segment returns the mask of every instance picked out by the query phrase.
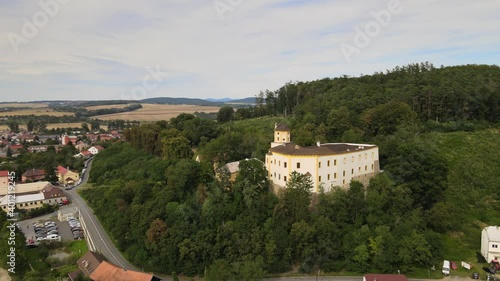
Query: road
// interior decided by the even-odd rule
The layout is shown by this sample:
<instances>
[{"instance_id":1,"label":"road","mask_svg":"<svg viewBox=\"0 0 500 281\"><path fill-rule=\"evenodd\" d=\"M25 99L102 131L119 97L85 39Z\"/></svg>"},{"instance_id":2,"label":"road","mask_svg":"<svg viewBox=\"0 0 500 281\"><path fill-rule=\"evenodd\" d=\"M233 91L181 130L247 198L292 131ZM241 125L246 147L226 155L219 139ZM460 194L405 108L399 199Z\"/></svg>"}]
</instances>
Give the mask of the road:
<instances>
[{"instance_id":1,"label":"road","mask_svg":"<svg viewBox=\"0 0 500 281\"><path fill-rule=\"evenodd\" d=\"M98 252L104 255L109 262L123 268L139 271L138 269L128 262L118 250L115 246L112 241L95 215L92 210L77 192L78 188L83 185L88 181L90 171L92 164L92 160L88 160L88 166L80 184L75 188L65 191L67 195L80 211L80 215L86 227L87 242Z\"/></svg>"}]
</instances>

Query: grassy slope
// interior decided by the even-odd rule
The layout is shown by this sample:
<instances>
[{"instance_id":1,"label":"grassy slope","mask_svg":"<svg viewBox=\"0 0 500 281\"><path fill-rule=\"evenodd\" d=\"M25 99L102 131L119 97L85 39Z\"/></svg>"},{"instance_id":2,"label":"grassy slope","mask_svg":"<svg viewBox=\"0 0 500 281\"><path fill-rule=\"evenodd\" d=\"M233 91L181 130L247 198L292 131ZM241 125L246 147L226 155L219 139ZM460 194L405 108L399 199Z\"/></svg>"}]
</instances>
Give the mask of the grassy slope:
<instances>
[{"instance_id":1,"label":"grassy slope","mask_svg":"<svg viewBox=\"0 0 500 281\"><path fill-rule=\"evenodd\" d=\"M426 136L430 145L435 145L443 154L449 163L449 185L446 195L446 202L455 206L460 212L456 214L460 219L462 223L459 227L459 231L451 232L445 239L445 256L451 260L472 262L477 268L481 265L477 263L477 255L480 251L481 238L480 238L482 227L489 225L500 225L500 211L498 201L500 193L499 189L500 181L500 133L498 129L473 132L433 133Z\"/></svg>"}]
</instances>

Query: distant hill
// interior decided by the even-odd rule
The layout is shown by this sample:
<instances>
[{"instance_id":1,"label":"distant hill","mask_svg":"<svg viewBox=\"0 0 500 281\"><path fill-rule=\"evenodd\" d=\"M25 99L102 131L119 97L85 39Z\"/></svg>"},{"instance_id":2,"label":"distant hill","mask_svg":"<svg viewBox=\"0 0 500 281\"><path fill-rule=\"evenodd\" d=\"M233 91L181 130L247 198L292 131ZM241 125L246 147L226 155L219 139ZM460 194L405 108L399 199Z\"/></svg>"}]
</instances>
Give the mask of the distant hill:
<instances>
[{"instance_id":1,"label":"distant hill","mask_svg":"<svg viewBox=\"0 0 500 281\"><path fill-rule=\"evenodd\" d=\"M256 98L254 97L249 97L247 98L227 101L226 104L255 104L256 102Z\"/></svg>"},{"instance_id":2,"label":"distant hill","mask_svg":"<svg viewBox=\"0 0 500 281\"><path fill-rule=\"evenodd\" d=\"M221 103L229 102L233 100L230 98L222 98L218 99L212 98L208 98L204 99L204 100L212 102Z\"/></svg>"},{"instance_id":3,"label":"distant hill","mask_svg":"<svg viewBox=\"0 0 500 281\"><path fill-rule=\"evenodd\" d=\"M161 97L157 97L155 98L151 98L140 100L141 103L145 103L166 104L184 104L191 105L210 106L219 106L224 103L223 102L219 103L201 99L185 98L181 98Z\"/></svg>"}]
</instances>

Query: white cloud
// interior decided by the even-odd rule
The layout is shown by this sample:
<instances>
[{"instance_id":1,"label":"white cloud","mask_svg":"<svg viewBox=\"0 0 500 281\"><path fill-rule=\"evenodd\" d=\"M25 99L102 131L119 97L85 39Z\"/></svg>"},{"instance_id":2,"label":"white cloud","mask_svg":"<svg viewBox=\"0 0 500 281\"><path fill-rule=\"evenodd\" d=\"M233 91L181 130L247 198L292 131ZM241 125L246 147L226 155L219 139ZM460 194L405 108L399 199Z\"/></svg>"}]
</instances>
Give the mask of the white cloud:
<instances>
[{"instance_id":1,"label":"white cloud","mask_svg":"<svg viewBox=\"0 0 500 281\"><path fill-rule=\"evenodd\" d=\"M390 1L316 1L292 2L272 0L244 0L220 20L212 1L154 0L139 1L97 0L82 1L71 0L26 44L21 44L17 55L13 50L7 36L0 36L0 100L69 99L116 99L128 94L134 86L139 84L147 73L145 67L158 65L171 75L156 90L147 93L152 96L219 97L242 97L253 96L261 90L278 88L288 81L320 79L329 76L366 74L391 68L397 65L425 61L447 65L469 63L499 64L500 20L496 11L500 10L500 2L495 0L470 1L434 0L420 1L400 0L404 12L391 18L391 23L348 63L340 50L340 44L353 42L356 27L363 28L366 23L372 20L371 12L386 8ZM42 8L34 1L21 0L13 4L0 6L0 34L11 32L21 34L23 17L30 19Z\"/></svg>"}]
</instances>

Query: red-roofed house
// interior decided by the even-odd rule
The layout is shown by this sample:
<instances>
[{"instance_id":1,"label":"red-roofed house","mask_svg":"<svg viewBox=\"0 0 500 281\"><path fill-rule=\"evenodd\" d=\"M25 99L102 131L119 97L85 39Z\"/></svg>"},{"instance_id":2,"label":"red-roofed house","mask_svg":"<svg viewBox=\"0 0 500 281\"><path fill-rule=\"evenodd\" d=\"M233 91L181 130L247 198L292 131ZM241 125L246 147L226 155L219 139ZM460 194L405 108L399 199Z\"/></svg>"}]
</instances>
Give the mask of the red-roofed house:
<instances>
[{"instance_id":1,"label":"red-roofed house","mask_svg":"<svg viewBox=\"0 0 500 281\"><path fill-rule=\"evenodd\" d=\"M10 145L10 147L13 152L17 152L19 150L23 148L23 145L19 144L15 145Z\"/></svg>"},{"instance_id":2,"label":"red-roofed house","mask_svg":"<svg viewBox=\"0 0 500 281\"><path fill-rule=\"evenodd\" d=\"M105 149L101 146L97 145L95 146L94 146L88 149L88 151L94 155L96 155L97 154L103 150Z\"/></svg>"},{"instance_id":3,"label":"red-roofed house","mask_svg":"<svg viewBox=\"0 0 500 281\"><path fill-rule=\"evenodd\" d=\"M85 151L82 151L78 154L73 157L81 157L87 159L91 157L92 155L93 154L89 151L87 150L83 150Z\"/></svg>"},{"instance_id":4,"label":"red-roofed house","mask_svg":"<svg viewBox=\"0 0 500 281\"><path fill-rule=\"evenodd\" d=\"M161 279L151 274L129 270L122 268L116 266L106 261L102 261L98 267L91 273L90 278L95 281L141 281L160 281Z\"/></svg>"},{"instance_id":5,"label":"red-roofed house","mask_svg":"<svg viewBox=\"0 0 500 281\"><path fill-rule=\"evenodd\" d=\"M63 167L59 165L57 168L56 173L58 177L59 181L65 185L69 184L73 184L79 180L79 173L73 172L68 169Z\"/></svg>"},{"instance_id":6,"label":"red-roofed house","mask_svg":"<svg viewBox=\"0 0 500 281\"><path fill-rule=\"evenodd\" d=\"M31 169L22 174L22 182L33 182L43 180L45 177L45 171L41 169Z\"/></svg>"},{"instance_id":7,"label":"red-roofed house","mask_svg":"<svg viewBox=\"0 0 500 281\"><path fill-rule=\"evenodd\" d=\"M0 188L8 188L9 178L8 179L9 171L7 170L1 170L0 173Z\"/></svg>"},{"instance_id":8,"label":"red-roofed house","mask_svg":"<svg viewBox=\"0 0 500 281\"><path fill-rule=\"evenodd\" d=\"M101 134L100 133L99 138L101 141L106 141L114 139L114 137L112 135L108 134Z\"/></svg>"},{"instance_id":9,"label":"red-roofed house","mask_svg":"<svg viewBox=\"0 0 500 281\"><path fill-rule=\"evenodd\" d=\"M74 146L77 142L78 140L78 137L76 136L72 136L64 135L62 138L62 145L67 145L71 140L71 142Z\"/></svg>"}]
</instances>

